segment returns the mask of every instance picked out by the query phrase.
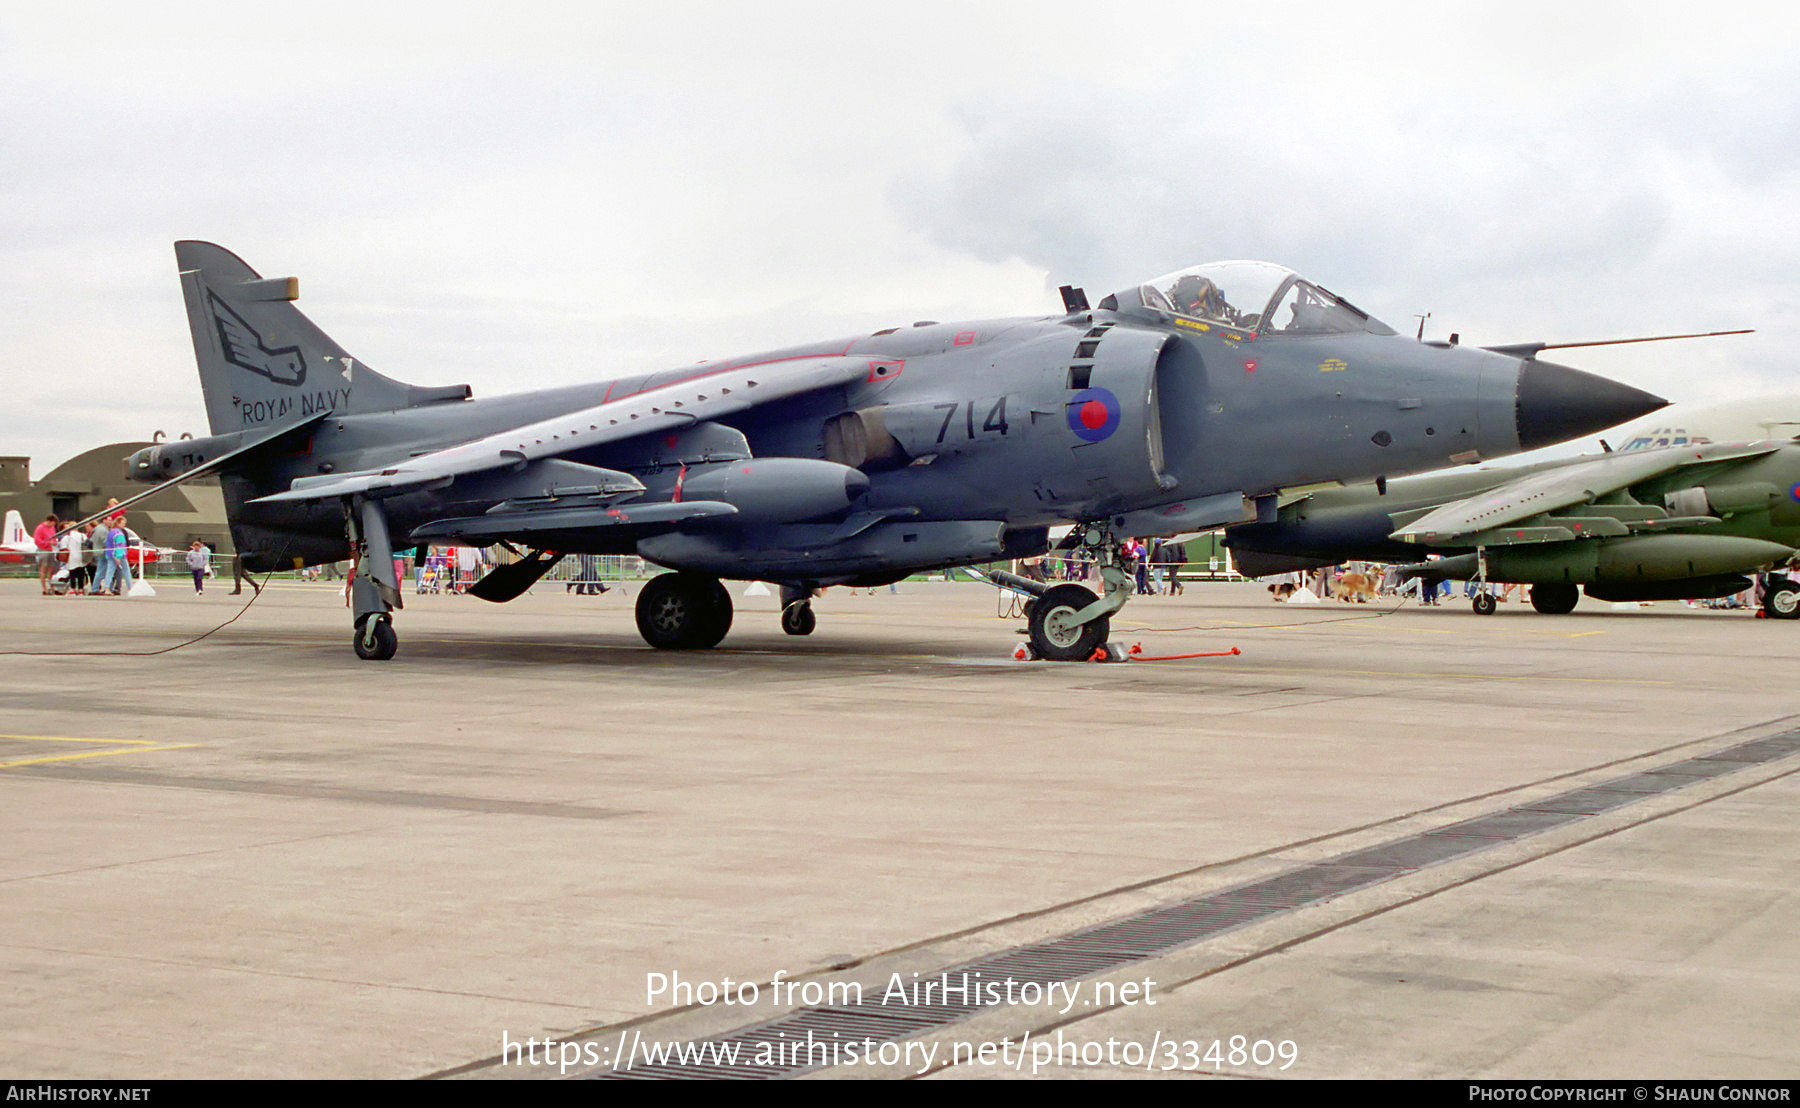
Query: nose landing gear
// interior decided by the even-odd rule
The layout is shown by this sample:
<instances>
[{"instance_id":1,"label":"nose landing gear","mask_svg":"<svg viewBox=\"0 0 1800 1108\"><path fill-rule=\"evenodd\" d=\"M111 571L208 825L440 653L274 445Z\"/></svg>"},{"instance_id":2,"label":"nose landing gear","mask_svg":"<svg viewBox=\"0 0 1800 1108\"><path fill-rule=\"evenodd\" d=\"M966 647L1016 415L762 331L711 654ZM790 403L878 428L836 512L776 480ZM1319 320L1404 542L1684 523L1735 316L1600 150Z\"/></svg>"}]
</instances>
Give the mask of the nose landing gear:
<instances>
[{"instance_id":1,"label":"nose landing gear","mask_svg":"<svg viewBox=\"0 0 1800 1108\"><path fill-rule=\"evenodd\" d=\"M1061 661L1087 660L1106 639L1110 630L1110 614L1081 622L1081 613L1099 602L1090 590L1076 584L1064 584L1053 587L1029 604L1028 630L1032 646L1038 657Z\"/></svg>"},{"instance_id":2,"label":"nose landing gear","mask_svg":"<svg viewBox=\"0 0 1800 1108\"><path fill-rule=\"evenodd\" d=\"M1037 657L1055 661L1086 661L1110 634L1110 616L1120 610L1133 594L1136 580L1124 567L1119 538L1103 523L1083 524L1079 532L1079 555L1096 563L1104 585L1104 594L1097 598L1092 591L1078 584L1048 586L1006 572L981 575L992 584L1032 597L1026 606L1027 630Z\"/></svg>"}]
</instances>

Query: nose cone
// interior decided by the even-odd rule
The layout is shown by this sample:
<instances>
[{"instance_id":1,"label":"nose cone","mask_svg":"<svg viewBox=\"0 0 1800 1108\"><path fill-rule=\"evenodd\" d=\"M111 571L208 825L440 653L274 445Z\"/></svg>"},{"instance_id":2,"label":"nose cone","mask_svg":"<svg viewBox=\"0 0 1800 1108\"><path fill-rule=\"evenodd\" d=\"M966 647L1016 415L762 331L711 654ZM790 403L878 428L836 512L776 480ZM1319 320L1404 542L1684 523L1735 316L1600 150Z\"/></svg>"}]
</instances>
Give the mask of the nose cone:
<instances>
[{"instance_id":1,"label":"nose cone","mask_svg":"<svg viewBox=\"0 0 1800 1108\"><path fill-rule=\"evenodd\" d=\"M1580 438L1644 415L1666 406L1668 401L1649 393L1590 373L1535 359L1524 359L1519 373L1516 400L1516 427L1522 451Z\"/></svg>"}]
</instances>

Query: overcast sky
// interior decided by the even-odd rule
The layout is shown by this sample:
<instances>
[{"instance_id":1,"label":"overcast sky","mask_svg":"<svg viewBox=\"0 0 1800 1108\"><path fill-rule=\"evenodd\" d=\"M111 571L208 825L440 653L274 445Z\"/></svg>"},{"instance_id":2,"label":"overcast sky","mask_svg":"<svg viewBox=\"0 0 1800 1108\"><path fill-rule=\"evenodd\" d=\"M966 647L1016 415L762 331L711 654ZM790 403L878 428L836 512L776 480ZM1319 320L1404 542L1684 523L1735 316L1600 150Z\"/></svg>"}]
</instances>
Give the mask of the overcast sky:
<instances>
[{"instance_id":1,"label":"overcast sky","mask_svg":"<svg viewBox=\"0 0 1800 1108\"><path fill-rule=\"evenodd\" d=\"M419 384L470 383L480 396L664 367L928 319L1048 314L1063 282L1085 286L1093 298L1187 264L1244 256L1289 264L1398 328L1484 343L1575 340L1755 326L1755 336L1566 353L1563 360L1684 401L1800 390L1800 17L1742 7L1603 3L1385 4L721 3L362 3L0 5L0 453L32 455L34 477L95 444L206 429L170 244L181 237L218 241L265 275L301 278L301 308L351 352L386 374Z\"/></svg>"}]
</instances>

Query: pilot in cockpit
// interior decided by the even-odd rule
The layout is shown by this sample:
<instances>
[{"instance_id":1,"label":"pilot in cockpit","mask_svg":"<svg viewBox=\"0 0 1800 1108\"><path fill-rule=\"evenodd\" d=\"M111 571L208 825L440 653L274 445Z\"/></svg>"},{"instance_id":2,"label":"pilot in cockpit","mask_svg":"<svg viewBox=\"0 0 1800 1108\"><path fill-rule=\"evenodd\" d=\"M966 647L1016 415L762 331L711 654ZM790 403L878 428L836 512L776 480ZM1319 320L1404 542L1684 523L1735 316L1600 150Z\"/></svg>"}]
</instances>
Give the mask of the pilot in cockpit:
<instances>
[{"instance_id":1,"label":"pilot in cockpit","mask_svg":"<svg viewBox=\"0 0 1800 1108\"><path fill-rule=\"evenodd\" d=\"M1170 297L1177 311L1185 315L1210 318L1229 322L1231 318L1231 310L1217 284L1208 277L1189 274L1180 278L1170 291Z\"/></svg>"}]
</instances>

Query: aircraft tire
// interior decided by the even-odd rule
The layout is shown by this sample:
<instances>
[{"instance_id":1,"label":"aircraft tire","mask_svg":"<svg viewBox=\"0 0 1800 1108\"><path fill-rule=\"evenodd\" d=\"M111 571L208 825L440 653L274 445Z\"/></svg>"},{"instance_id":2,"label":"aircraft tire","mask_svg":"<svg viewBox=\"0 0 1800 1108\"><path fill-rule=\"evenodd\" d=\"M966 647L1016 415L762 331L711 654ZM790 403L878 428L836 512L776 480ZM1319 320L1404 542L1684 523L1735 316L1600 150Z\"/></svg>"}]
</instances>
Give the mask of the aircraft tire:
<instances>
[{"instance_id":1,"label":"aircraft tire","mask_svg":"<svg viewBox=\"0 0 1800 1108\"><path fill-rule=\"evenodd\" d=\"M1770 587L1766 592L1763 603L1764 612L1769 618L1782 619L1793 619L1800 618L1800 586L1789 583Z\"/></svg>"},{"instance_id":2,"label":"aircraft tire","mask_svg":"<svg viewBox=\"0 0 1800 1108\"><path fill-rule=\"evenodd\" d=\"M1539 613L1553 615L1567 614L1575 608L1579 598L1579 591L1575 585L1560 583L1544 583L1532 585L1530 598L1533 608Z\"/></svg>"},{"instance_id":3,"label":"aircraft tire","mask_svg":"<svg viewBox=\"0 0 1800 1108\"><path fill-rule=\"evenodd\" d=\"M711 603L711 611L703 634L697 636L695 648L708 649L717 645L726 636L733 622L734 608L728 589L718 579L711 579L707 592Z\"/></svg>"},{"instance_id":4,"label":"aircraft tire","mask_svg":"<svg viewBox=\"0 0 1800 1108\"><path fill-rule=\"evenodd\" d=\"M375 620L372 644L365 643L364 627L359 624L353 633L353 647L358 657L364 660L387 660L392 658L397 650L397 634L387 616L373 615L365 618Z\"/></svg>"},{"instance_id":5,"label":"aircraft tire","mask_svg":"<svg viewBox=\"0 0 1800 1108\"><path fill-rule=\"evenodd\" d=\"M636 621L641 635L649 645L658 649L702 649L717 645L729 628L732 614L728 594L721 607L719 596L725 589L716 579L672 571L651 579L640 591L635 608Z\"/></svg>"},{"instance_id":6,"label":"aircraft tire","mask_svg":"<svg viewBox=\"0 0 1800 1108\"><path fill-rule=\"evenodd\" d=\"M783 609L780 620L782 630L787 634L797 636L811 635L816 627L816 615L808 602L802 602Z\"/></svg>"},{"instance_id":7,"label":"aircraft tire","mask_svg":"<svg viewBox=\"0 0 1800 1108\"><path fill-rule=\"evenodd\" d=\"M1491 615L1497 610L1497 602L1491 594L1483 592L1476 595L1473 600L1473 609L1475 613L1482 615Z\"/></svg>"},{"instance_id":8,"label":"aircraft tire","mask_svg":"<svg viewBox=\"0 0 1800 1108\"><path fill-rule=\"evenodd\" d=\"M1076 627L1068 622L1075 614L1097 599L1091 591L1079 585L1065 584L1056 586L1037 598L1031 609L1028 626L1031 643L1038 657L1054 661L1085 661L1091 657L1095 649L1105 642L1110 630L1110 615Z\"/></svg>"}]
</instances>

